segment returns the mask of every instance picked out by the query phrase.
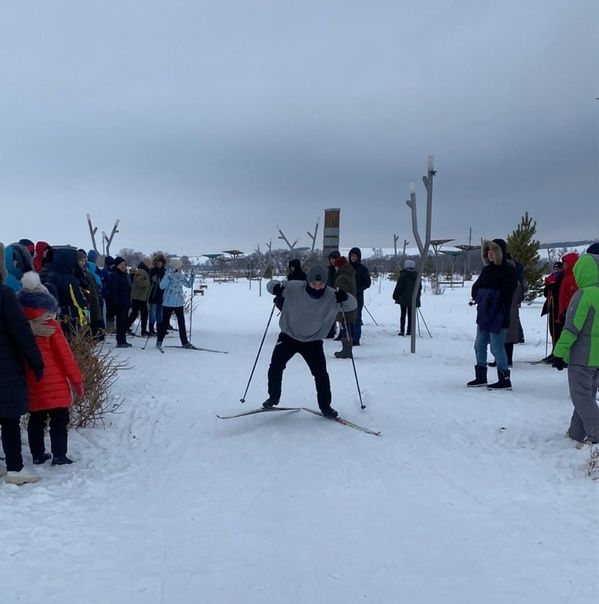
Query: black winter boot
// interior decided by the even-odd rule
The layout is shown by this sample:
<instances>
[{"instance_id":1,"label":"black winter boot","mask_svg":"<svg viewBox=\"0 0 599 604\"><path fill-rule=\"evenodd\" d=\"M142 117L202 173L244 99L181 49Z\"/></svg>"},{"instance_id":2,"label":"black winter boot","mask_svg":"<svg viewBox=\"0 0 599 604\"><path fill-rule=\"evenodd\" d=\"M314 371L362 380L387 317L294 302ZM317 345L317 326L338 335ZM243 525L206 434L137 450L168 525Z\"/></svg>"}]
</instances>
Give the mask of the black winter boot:
<instances>
[{"instance_id":1,"label":"black winter boot","mask_svg":"<svg viewBox=\"0 0 599 604\"><path fill-rule=\"evenodd\" d=\"M511 390L512 386L510 378L510 370L501 370L497 369L498 377L498 381L494 383L487 386L489 390Z\"/></svg>"},{"instance_id":2,"label":"black winter boot","mask_svg":"<svg viewBox=\"0 0 599 604\"><path fill-rule=\"evenodd\" d=\"M334 353L335 358L352 358L352 341L345 337L342 341L342 350Z\"/></svg>"},{"instance_id":3,"label":"black winter boot","mask_svg":"<svg viewBox=\"0 0 599 604\"><path fill-rule=\"evenodd\" d=\"M334 419L338 417L338 413L335 409L330 406L326 407L324 407L320 409L322 415L327 418L332 419Z\"/></svg>"},{"instance_id":4,"label":"black winter boot","mask_svg":"<svg viewBox=\"0 0 599 604\"><path fill-rule=\"evenodd\" d=\"M467 387L479 387L487 385L487 367L483 366L475 365L475 379L466 383Z\"/></svg>"},{"instance_id":5,"label":"black winter boot","mask_svg":"<svg viewBox=\"0 0 599 604\"><path fill-rule=\"evenodd\" d=\"M266 409L270 409L279 404L279 399L272 397L270 397L264 401L262 406Z\"/></svg>"}]
</instances>

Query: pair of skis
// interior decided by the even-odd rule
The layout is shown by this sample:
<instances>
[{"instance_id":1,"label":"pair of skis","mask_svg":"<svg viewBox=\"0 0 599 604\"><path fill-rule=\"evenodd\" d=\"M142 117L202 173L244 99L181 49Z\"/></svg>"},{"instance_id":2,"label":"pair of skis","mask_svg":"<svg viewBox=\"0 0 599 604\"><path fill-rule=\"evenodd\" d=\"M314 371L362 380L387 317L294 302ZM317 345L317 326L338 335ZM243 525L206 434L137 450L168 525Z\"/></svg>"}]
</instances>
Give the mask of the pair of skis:
<instances>
[{"instance_id":1,"label":"pair of skis","mask_svg":"<svg viewBox=\"0 0 599 604\"><path fill-rule=\"evenodd\" d=\"M228 354L228 351L225 351L200 347L193 345L190 347L186 347L175 345L167 345L163 346L155 346L161 353L165 354L164 348L182 348L186 350L195 350L208 352L224 354Z\"/></svg>"},{"instance_id":2,"label":"pair of skis","mask_svg":"<svg viewBox=\"0 0 599 604\"><path fill-rule=\"evenodd\" d=\"M217 417L224 420L262 413L266 413L288 411L294 412L303 410L328 420L333 421L342 425L353 428L362 432L376 436L380 436L382 432L372 430L341 417L331 418L324 416L321 412L305 407L274 407L266 409L264 407L228 416L222 416L217 414Z\"/></svg>"}]
</instances>

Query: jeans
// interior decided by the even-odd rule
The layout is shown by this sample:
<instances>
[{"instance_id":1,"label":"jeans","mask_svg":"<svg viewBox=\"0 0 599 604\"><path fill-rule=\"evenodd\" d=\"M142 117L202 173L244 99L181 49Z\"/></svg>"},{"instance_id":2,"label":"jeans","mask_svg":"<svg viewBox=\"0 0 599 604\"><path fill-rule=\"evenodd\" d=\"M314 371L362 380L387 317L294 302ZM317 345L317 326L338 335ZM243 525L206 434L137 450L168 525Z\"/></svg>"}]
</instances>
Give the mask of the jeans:
<instances>
[{"instance_id":1,"label":"jeans","mask_svg":"<svg viewBox=\"0 0 599 604\"><path fill-rule=\"evenodd\" d=\"M474 347L476 358L476 365L481 366L487 366L487 348L490 344L490 349L496 361L498 370L508 371L508 362L505 347L505 340L507 329L503 329L497 334L477 328L476 337Z\"/></svg>"},{"instance_id":2,"label":"jeans","mask_svg":"<svg viewBox=\"0 0 599 604\"><path fill-rule=\"evenodd\" d=\"M358 304L358 307L356 313L356 318L354 322L353 336L353 340L354 344L360 343L363 322L362 321L362 315L363 305Z\"/></svg>"},{"instance_id":3,"label":"jeans","mask_svg":"<svg viewBox=\"0 0 599 604\"><path fill-rule=\"evenodd\" d=\"M159 325L162 320L162 304L153 303L150 305L149 316L149 325L150 329L154 329L154 324Z\"/></svg>"}]
</instances>

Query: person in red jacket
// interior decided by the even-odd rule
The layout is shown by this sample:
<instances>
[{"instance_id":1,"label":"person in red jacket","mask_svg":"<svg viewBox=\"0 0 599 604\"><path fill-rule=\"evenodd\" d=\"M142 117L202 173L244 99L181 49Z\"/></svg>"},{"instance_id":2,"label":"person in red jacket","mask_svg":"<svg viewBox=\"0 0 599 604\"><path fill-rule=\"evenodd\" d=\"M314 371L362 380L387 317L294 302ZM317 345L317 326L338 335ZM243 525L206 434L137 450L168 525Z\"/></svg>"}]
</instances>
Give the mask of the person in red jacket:
<instances>
[{"instance_id":1,"label":"person in red jacket","mask_svg":"<svg viewBox=\"0 0 599 604\"><path fill-rule=\"evenodd\" d=\"M571 252L563 255L561 259L563 263L563 277L559 289L559 296L557 322L563 327L568 306L574 294L577 290L578 286L576 282L572 271L575 264L579 257L579 253Z\"/></svg>"},{"instance_id":2,"label":"person in red jacket","mask_svg":"<svg viewBox=\"0 0 599 604\"><path fill-rule=\"evenodd\" d=\"M41 283L38 274L32 271L25 274L22 279L23 289L19 291L18 298L27 319L43 318L46 324L55 328L53 334L46 337L36 336L36 342L41 353L45 366L44 376L38 382L30 368L26 374L28 389L29 420L27 429L29 445L34 464L42 464L52 457L52 465L71 464L72 460L67 457L69 410L73 400L73 390L77 397L82 397L84 392L81 372L73 355L66 338L55 317L58 310L58 302ZM49 415L50 423L50 438L52 455L46 453L44 439L45 426Z\"/></svg>"}]
</instances>

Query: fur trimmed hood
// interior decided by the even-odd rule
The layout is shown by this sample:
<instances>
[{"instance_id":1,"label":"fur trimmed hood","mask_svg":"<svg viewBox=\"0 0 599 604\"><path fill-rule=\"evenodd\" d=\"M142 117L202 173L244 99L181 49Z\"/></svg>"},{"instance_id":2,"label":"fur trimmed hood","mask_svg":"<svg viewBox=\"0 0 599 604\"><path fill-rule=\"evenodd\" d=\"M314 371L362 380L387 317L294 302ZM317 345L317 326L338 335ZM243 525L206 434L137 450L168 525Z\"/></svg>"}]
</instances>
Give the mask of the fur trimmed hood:
<instances>
[{"instance_id":1,"label":"fur trimmed hood","mask_svg":"<svg viewBox=\"0 0 599 604\"><path fill-rule=\"evenodd\" d=\"M487 255L488 251L493 250L496 254L496 258L494 264L499 266L503 263L506 258L507 254L507 250L505 241L501 239L495 239L491 241L489 240L484 242L481 248L481 257L484 265L487 266L490 264Z\"/></svg>"},{"instance_id":2,"label":"fur trimmed hood","mask_svg":"<svg viewBox=\"0 0 599 604\"><path fill-rule=\"evenodd\" d=\"M163 269L164 268L166 267L168 262L166 256L163 252L157 252L153 254L151 261L151 265L153 268L157 268L157 262L162 261L163 265Z\"/></svg>"}]
</instances>

